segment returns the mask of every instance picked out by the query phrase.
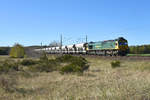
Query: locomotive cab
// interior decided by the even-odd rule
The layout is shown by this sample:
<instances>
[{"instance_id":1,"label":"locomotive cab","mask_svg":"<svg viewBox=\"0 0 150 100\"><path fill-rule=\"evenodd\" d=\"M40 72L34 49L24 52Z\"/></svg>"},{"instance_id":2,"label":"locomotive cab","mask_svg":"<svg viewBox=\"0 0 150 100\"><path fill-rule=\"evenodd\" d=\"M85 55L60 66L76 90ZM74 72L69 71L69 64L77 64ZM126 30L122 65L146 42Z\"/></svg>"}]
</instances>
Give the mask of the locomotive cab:
<instances>
[{"instance_id":1,"label":"locomotive cab","mask_svg":"<svg viewBox=\"0 0 150 100\"><path fill-rule=\"evenodd\" d=\"M118 38L118 45L119 55L123 56L127 55L128 51L129 53L128 41L122 37Z\"/></svg>"}]
</instances>

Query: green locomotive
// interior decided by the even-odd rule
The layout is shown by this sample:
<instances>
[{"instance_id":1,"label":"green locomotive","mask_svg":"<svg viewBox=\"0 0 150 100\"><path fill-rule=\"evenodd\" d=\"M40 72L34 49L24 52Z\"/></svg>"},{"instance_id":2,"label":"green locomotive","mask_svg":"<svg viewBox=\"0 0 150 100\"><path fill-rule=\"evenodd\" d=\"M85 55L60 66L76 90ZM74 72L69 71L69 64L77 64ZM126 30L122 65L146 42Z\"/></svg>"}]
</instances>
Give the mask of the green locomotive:
<instances>
[{"instance_id":1,"label":"green locomotive","mask_svg":"<svg viewBox=\"0 0 150 100\"><path fill-rule=\"evenodd\" d=\"M128 42L127 40L122 37L119 38L114 40L110 40L98 42L91 42L87 44L87 49L86 47L87 54L91 54L102 55L108 56L106 55L115 56L126 56L129 51Z\"/></svg>"}]
</instances>

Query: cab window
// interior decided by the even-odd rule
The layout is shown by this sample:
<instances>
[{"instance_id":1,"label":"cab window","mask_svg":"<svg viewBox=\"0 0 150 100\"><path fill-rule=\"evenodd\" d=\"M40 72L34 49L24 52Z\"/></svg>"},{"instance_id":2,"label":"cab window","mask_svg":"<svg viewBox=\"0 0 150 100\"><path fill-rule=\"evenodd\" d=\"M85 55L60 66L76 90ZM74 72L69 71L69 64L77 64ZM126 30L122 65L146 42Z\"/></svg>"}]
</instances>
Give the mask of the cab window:
<instances>
[{"instance_id":1,"label":"cab window","mask_svg":"<svg viewBox=\"0 0 150 100\"><path fill-rule=\"evenodd\" d=\"M92 49L94 47L91 45L89 45L89 49Z\"/></svg>"}]
</instances>

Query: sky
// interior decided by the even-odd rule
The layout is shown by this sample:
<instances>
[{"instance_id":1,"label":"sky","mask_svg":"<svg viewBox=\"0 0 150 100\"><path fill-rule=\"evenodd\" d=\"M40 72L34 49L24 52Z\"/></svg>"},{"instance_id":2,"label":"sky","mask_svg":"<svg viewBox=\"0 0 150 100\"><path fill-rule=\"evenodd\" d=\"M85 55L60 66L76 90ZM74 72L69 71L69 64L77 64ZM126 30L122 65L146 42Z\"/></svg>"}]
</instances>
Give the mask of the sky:
<instances>
[{"instance_id":1,"label":"sky","mask_svg":"<svg viewBox=\"0 0 150 100\"><path fill-rule=\"evenodd\" d=\"M41 42L46 45L55 40L57 41L60 40L61 33L63 37L63 44L70 44L85 41L85 36L87 35L89 41L99 41L106 40L115 39L119 37L123 37L127 39L130 45L137 45L150 44L150 0L0 0L0 46L11 46L15 44L15 43L19 43L25 46L40 45Z\"/></svg>"}]
</instances>

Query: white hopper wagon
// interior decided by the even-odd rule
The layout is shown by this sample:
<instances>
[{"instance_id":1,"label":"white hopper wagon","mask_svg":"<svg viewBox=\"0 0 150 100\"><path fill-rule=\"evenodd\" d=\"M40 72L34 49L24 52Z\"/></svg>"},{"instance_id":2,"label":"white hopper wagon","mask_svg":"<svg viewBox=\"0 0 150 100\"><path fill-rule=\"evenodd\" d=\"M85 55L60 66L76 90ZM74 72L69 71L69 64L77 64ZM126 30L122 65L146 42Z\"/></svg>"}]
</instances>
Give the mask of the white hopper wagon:
<instances>
[{"instance_id":1,"label":"white hopper wagon","mask_svg":"<svg viewBox=\"0 0 150 100\"><path fill-rule=\"evenodd\" d=\"M75 45L76 51L76 53L82 53L80 54L85 53L86 53L86 48L85 43L79 43L81 44L77 44Z\"/></svg>"},{"instance_id":2,"label":"white hopper wagon","mask_svg":"<svg viewBox=\"0 0 150 100\"><path fill-rule=\"evenodd\" d=\"M67 45L68 53L75 53L74 45L68 45L68 47Z\"/></svg>"}]
</instances>

